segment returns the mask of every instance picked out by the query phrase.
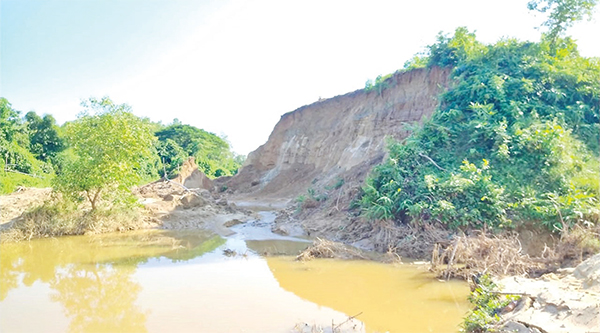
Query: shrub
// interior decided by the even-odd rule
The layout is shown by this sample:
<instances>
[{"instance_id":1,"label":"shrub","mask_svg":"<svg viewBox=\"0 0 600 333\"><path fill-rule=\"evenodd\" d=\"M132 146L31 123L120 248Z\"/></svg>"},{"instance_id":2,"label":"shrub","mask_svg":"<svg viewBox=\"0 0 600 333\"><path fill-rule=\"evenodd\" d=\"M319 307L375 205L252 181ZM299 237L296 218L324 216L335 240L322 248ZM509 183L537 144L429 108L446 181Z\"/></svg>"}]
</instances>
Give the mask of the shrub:
<instances>
[{"instance_id":1,"label":"shrub","mask_svg":"<svg viewBox=\"0 0 600 333\"><path fill-rule=\"evenodd\" d=\"M411 135L402 142L388 141L388 157L372 170L365 184L360 202L364 216L373 219L391 219L398 223L421 222L439 222L453 228L483 227L502 228L512 227L515 221L530 221L541 224L552 230L561 230L578 223L598 223L600 170L598 143L600 139L600 61L579 56L574 42L568 38L560 41L557 52L551 52L548 41L537 43L502 40L493 45L484 45L476 41L475 35L460 27L452 38L440 36L429 52L428 66L453 66L454 85L440 97L441 103L432 118L415 127Z\"/></svg>"},{"instance_id":2,"label":"shrub","mask_svg":"<svg viewBox=\"0 0 600 333\"><path fill-rule=\"evenodd\" d=\"M499 320L499 311L511 302L519 299L519 296L507 295L501 295L496 292L497 287L493 282L489 275L483 275L476 278L475 287L467 299L475 306L464 319L463 326L463 331L468 332L489 332Z\"/></svg>"}]
</instances>

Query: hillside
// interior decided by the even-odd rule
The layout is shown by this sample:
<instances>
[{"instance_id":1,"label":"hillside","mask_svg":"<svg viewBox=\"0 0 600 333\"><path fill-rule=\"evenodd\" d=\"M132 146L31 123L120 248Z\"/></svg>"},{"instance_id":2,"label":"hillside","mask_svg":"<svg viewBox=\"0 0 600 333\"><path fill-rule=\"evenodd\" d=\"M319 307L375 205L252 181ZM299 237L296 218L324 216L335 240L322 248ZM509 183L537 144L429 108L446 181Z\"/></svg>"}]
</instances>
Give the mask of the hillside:
<instances>
[{"instance_id":1,"label":"hillside","mask_svg":"<svg viewBox=\"0 0 600 333\"><path fill-rule=\"evenodd\" d=\"M552 233L565 232L579 225L594 226L598 219L598 77L600 70L598 59L581 57L574 42L569 39L536 43L504 40L488 45L478 42L474 34L460 27L452 37L440 36L437 44L431 45L428 54L405 65L411 69L378 79L364 89L305 106L283 116L266 143L251 154L239 174L228 180L225 189L236 198L275 201L288 208L280 213L275 230L285 233L322 236L381 250L419 243L424 249L408 249L408 253L421 258L426 248L454 233L477 229L510 230L527 227ZM444 234L426 236L434 229Z\"/></svg>"},{"instance_id":2,"label":"hillside","mask_svg":"<svg viewBox=\"0 0 600 333\"><path fill-rule=\"evenodd\" d=\"M271 198L292 199L305 192L310 187L326 186L341 179L346 182L354 180L363 180L372 166L381 162L385 154L385 140L387 136L400 140L409 134L408 125L430 116L438 105L438 95L449 83L450 70L435 67L430 69L419 69L396 74L390 79L389 87L380 95L377 91L365 92L363 89L329 99L319 101L283 115L271 134L267 142L249 155L240 172L227 182L227 186L239 196L256 196Z\"/></svg>"}]
</instances>

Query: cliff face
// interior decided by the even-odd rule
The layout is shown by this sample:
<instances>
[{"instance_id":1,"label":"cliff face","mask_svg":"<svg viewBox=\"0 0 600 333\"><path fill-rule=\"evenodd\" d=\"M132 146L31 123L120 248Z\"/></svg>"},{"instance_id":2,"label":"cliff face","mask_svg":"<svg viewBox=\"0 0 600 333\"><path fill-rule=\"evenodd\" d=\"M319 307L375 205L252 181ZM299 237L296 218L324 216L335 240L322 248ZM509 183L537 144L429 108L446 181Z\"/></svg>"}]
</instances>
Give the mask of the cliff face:
<instances>
[{"instance_id":1,"label":"cliff face","mask_svg":"<svg viewBox=\"0 0 600 333\"><path fill-rule=\"evenodd\" d=\"M366 92L360 90L333 98L319 101L283 115L271 134L267 142L249 155L245 164L238 174L229 181L230 186L240 192L256 192L262 196L291 197L303 192L309 187L317 182L324 184L337 178L362 177L376 163L380 162L385 154L385 137L389 136L398 139L406 137L408 133L405 124L417 122L431 115L438 104L438 95L449 83L449 69L434 68L432 69L419 69L394 75L388 82L388 86L381 95L377 91Z\"/></svg>"}]
</instances>

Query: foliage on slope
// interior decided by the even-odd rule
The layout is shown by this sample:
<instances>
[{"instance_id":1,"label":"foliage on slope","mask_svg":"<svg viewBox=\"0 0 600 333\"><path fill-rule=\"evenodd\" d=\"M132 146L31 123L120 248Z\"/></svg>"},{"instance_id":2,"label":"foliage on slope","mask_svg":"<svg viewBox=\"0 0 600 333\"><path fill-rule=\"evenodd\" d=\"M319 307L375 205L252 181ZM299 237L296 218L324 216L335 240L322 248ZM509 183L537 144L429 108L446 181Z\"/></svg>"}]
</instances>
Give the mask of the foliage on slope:
<instances>
[{"instance_id":1,"label":"foliage on slope","mask_svg":"<svg viewBox=\"0 0 600 333\"><path fill-rule=\"evenodd\" d=\"M361 202L364 214L373 219L394 219L399 223L440 222L453 228L484 227L502 228L512 226L515 221L541 223L551 229L561 229L578 222L596 223L599 215L599 152L600 61L579 56L575 42L568 38L536 43L506 39L489 46L477 41L474 34L460 27L451 38L440 35L427 56L416 57L405 67L434 66L452 66L455 84L441 96L440 107L431 118L415 128L412 135L402 142L389 142L389 157L380 165L375 167L366 182Z\"/></svg>"},{"instance_id":2,"label":"foliage on slope","mask_svg":"<svg viewBox=\"0 0 600 333\"><path fill-rule=\"evenodd\" d=\"M186 161L188 157L195 157L199 169L211 178L223 176L227 176L235 174L243 161L243 156L236 155L231 151L229 143L224 139L214 134L192 126L175 123L160 129L155 133L158 138L157 151L168 175L176 174L178 167Z\"/></svg>"},{"instance_id":3,"label":"foliage on slope","mask_svg":"<svg viewBox=\"0 0 600 333\"><path fill-rule=\"evenodd\" d=\"M0 193L10 193L18 186L48 186L54 174L54 163L57 154L64 149L62 140L59 136L59 129L54 119L50 116L39 117L33 112L28 113L22 120L19 111L13 109L11 104L4 98L0 98Z\"/></svg>"}]
</instances>

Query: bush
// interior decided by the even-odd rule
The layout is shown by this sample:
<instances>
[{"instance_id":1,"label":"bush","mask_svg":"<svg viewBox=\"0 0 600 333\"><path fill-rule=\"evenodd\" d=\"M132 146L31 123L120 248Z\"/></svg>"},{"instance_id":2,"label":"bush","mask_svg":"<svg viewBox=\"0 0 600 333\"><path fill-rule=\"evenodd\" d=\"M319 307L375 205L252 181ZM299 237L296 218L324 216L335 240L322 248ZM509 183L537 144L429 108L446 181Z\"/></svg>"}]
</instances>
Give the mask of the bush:
<instances>
[{"instance_id":1,"label":"bush","mask_svg":"<svg viewBox=\"0 0 600 333\"><path fill-rule=\"evenodd\" d=\"M489 275L483 275L475 278L475 287L468 298L475 307L465 318L463 324L463 331L468 332L491 332L495 325L500 319L499 312L510 303L519 299L519 296L507 295L501 295L496 292L497 287L493 282Z\"/></svg>"},{"instance_id":2,"label":"bush","mask_svg":"<svg viewBox=\"0 0 600 333\"><path fill-rule=\"evenodd\" d=\"M485 227L502 228L512 227L515 221L529 221L541 224L552 230L561 230L578 223L598 223L600 170L598 143L600 139L600 61L579 56L574 42L568 38L561 41L559 50L551 52L548 42L535 43L502 40L493 45L484 45L476 41L475 35L460 27L452 38L440 36L437 44L430 46L428 66L453 66L454 85L442 95L439 109L402 142L389 141L388 147L389 154L382 164L374 167L366 182L360 202L364 216L373 219L389 219L401 223L438 222L453 228Z\"/></svg>"}]
</instances>

